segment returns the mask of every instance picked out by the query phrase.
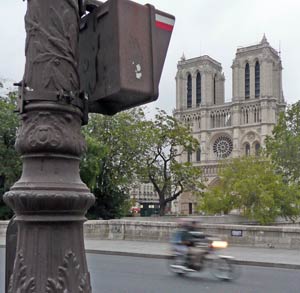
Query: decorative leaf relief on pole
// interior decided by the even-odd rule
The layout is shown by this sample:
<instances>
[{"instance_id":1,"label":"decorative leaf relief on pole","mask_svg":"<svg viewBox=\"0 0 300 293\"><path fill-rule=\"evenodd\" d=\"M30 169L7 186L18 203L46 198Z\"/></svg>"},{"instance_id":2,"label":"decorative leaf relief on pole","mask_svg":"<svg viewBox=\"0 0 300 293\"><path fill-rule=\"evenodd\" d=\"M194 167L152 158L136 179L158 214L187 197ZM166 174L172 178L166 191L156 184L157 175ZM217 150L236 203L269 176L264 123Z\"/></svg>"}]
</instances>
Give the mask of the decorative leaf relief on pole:
<instances>
[{"instance_id":1,"label":"decorative leaf relief on pole","mask_svg":"<svg viewBox=\"0 0 300 293\"><path fill-rule=\"evenodd\" d=\"M90 278L89 273L82 274L80 268L78 261L75 255L72 251L68 251L65 256L63 261L63 265L58 268L58 279L48 278L46 286L46 293L91 293Z\"/></svg>"},{"instance_id":2,"label":"decorative leaf relief on pole","mask_svg":"<svg viewBox=\"0 0 300 293\"><path fill-rule=\"evenodd\" d=\"M28 277L27 272L27 267L25 264L25 262L22 249L20 250L17 255L16 261L14 267L14 271L10 278L8 293L37 293L36 290L36 285L35 278L31 277L32 278Z\"/></svg>"},{"instance_id":3,"label":"decorative leaf relief on pole","mask_svg":"<svg viewBox=\"0 0 300 293\"><path fill-rule=\"evenodd\" d=\"M86 145L83 136L80 131L80 121L76 119L71 114L57 115L47 111L43 111L33 115L27 115L22 118L24 119L17 133L16 148L20 153L26 153L34 151L43 151L47 149L58 152L67 153L79 156L85 151Z\"/></svg>"},{"instance_id":4,"label":"decorative leaf relief on pole","mask_svg":"<svg viewBox=\"0 0 300 293\"><path fill-rule=\"evenodd\" d=\"M77 56L77 48L79 29L79 18L78 1L73 0L57 1L53 1L52 5L49 9L48 24L43 18L41 11L41 1L35 0L30 0L29 5L31 9L28 9L25 18L25 26L27 34L25 49L25 53L27 60L24 79L26 86L34 90L42 88L51 91L59 91L76 92L79 88L79 80Z\"/></svg>"}]
</instances>

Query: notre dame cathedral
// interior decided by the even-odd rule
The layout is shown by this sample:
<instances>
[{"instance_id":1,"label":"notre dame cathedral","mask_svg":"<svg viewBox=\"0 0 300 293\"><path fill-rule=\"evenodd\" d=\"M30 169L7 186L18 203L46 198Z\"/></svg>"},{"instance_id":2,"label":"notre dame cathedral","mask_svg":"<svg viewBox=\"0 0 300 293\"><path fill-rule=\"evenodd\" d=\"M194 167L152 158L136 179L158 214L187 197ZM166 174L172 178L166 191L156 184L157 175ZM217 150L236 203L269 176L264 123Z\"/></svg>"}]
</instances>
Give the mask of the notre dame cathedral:
<instances>
[{"instance_id":1,"label":"notre dame cathedral","mask_svg":"<svg viewBox=\"0 0 300 293\"><path fill-rule=\"evenodd\" d=\"M222 69L221 63L206 55L186 60L184 55L178 63L176 78L176 108L174 112L175 117L191 127L194 137L200 141L200 147L196 152L183 154L181 161L191 161L194 165L202 167L208 185L217 184L217 167L220 159L238 157L244 155L255 154L263 147L266 136L271 134L280 112L284 110L286 105L284 99L282 87L282 67L280 55L268 42L264 35L260 43L246 47L238 48L232 66L232 102L225 102L224 91L225 78ZM196 201L190 194L184 194L172 205L177 213L186 214L194 214Z\"/></svg>"}]
</instances>

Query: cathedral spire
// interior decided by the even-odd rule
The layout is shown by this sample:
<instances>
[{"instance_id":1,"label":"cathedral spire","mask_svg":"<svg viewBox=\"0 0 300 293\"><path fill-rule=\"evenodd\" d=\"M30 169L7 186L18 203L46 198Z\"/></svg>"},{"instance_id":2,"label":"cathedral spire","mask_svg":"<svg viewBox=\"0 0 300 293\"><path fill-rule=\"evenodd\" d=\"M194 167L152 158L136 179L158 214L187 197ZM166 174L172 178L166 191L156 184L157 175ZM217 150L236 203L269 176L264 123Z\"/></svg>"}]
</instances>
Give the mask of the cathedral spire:
<instances>
[{"instance_id":1,"label":"cathedral spire","mask_svg":"<svg viewBox=\"0 0 300 293\"><path fill-rule=\"evenodd\" d=\"M265 33L264 33L263 37L260 43L262 44L266 44L264 43L269 44L266 37Z\"/></svg>"},{"instance_id":2,"label":"cathedral spire","mask_svg":"<svg viewBox=\"0 0 300 293\"><path fill-rule=\"evenodd\" d=\"M181 61L185 61L186 59L184 52L183 53L181 57Z\"/></svg>"}]
</instances>

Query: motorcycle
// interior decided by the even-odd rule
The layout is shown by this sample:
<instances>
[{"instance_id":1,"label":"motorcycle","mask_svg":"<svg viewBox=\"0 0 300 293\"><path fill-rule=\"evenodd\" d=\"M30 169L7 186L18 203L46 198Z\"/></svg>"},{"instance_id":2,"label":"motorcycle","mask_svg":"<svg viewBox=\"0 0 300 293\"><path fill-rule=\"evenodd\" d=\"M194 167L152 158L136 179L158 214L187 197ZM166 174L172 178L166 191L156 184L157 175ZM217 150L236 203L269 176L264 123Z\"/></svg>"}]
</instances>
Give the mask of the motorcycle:
<instances>
[{"instance_id":1,"label":"motorcycle","mask_svg":"<svg viewBox=\"0 0 300 293\"><path fill-rule=\"evenodd\" d=\"M186 247L187 251L183 251L184 246L175 240L171 241L171 254L168 265L171 272L182 276L188 273L195 272L199 272L205 269L209 269L212 275L218 279L230 281L237 277L236 270L233 257L224 255L219 255L217 251L228 246L227 242L211 236L206 235L201 232L190 232L194 238L191 245ZM178 239L178 235L174 237Z\"/></svg>"}]
</instances>

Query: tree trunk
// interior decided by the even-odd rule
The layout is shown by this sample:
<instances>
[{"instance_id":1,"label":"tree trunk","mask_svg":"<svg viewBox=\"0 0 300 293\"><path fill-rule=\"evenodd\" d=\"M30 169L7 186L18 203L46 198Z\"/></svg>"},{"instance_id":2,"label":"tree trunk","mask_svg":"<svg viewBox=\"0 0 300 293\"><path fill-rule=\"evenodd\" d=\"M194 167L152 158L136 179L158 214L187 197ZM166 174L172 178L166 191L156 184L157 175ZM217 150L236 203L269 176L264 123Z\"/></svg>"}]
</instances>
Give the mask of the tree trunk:
<instances>
[{"instance_id":1,"label":"tree trunk","mask_svg":"<svg viewBox=\"0 0 300 293\"><path fill-rule=\"evenodd\" d=\"M161 200L160 198L160 211L159 215L162 216L166 215L165 214L166 203L165 200Z\"/></svg>"}]
</instances>

